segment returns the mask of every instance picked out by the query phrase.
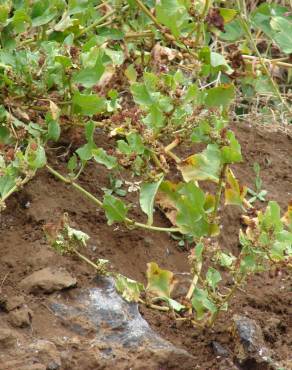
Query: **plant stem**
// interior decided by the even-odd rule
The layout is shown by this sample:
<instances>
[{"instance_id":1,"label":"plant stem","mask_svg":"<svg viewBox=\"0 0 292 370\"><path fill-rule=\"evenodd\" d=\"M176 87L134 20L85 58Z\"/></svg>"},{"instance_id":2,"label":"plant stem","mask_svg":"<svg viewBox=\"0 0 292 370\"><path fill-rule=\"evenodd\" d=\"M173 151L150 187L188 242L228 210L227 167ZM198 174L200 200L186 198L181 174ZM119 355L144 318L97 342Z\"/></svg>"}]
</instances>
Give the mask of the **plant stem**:
<instances>
[{"instance_id":1,"label":"plant stem","mask_svg":"<svg viewBox=\"0 0 292 370\"><path fill-rule=\"evenodd\" d=\"M46 165L47 170L57 178L67 184L69 184L80 192L98 206L98 207L103 209L103 203L97 198L92 194L86 190L81 186L75 182L65 177L48 165ZM126 217L124 221L125 221L125 223L132 226L141 228L154 231L173 232L180 232L180 228L168 228L153 226L138 222Z\"/></svg>"},{"instance_id":2,"label":"plant stem","mask_svg":"<svg viewBox=\"0 0 292 370\"><path fill-rule=\"evenodd\" d=\"M196 271L195 272L189 289L186 296L186 299L189 300L191 299L194 291L198 282L202 267L202 262L199 262L196 267Z\"/></svg>"},{"instance_id":3,"label":"plant stem","mask_svg":"<svg viewBox=\"0 0 292 370\"><path fill-rule=\"evenodd\" d=\"M258 57L249 55L242 55L243 59L246 60L258 63L261 63L261 61L267 64L270 65L274 66L277 65L277 66L289 69L292 68L292 64L282 61L282 59L273 59L261 58L261 60Z\"/></svg>"},{"instance_id":4,"label":"plant stem","mask_svg":"<svg viewBox=\"0 0 292 370\"><path fill-rule=\"evenodd\" d=\"M145 301L140 298L139 297L139 302L153 309L166 312L169 311L169 307L156 305L154 304L149 304L145 302Z\"/></svg>"},{"instance_id":5,"label":"plant stem","mask_svg":"<svg viewBox=\"0 0 292 370\"><path fill-rule=\"evenodd\" d=\"M140 38L149 37L153 38L155 36L153 32L149 30L150 31L136 32L130 32L125 34L125 38L128 39L136 39Z\"/></svg>"},{"instance_id":6,"label":"plant stem","mask_svg":"<svg viewBox=\"0 0 292 370\"><path fill-rule=\"evenodd\" d=\"M211 224L214 224L215 221L217 216L218 210L220 204L221 196L223 188L224 183L225 175L228 165L226 164L224 164L221 171L219 180L216 192L215 199L214 209L212 214L211 217Z\"/></svg>"},{"instance_id":7,"label":"plant stem","mask_svg":"<svg viewBox=\"0 0 292 370\"><path fill-rule=\"evenodd\" d=\"M204 20L207 15L210 5L210 0L205 0L204 8L201 15L200 16L197 24L196 37L195 41L195 45L198 45L200 40L201 32L203 26L204 28L204 24L202 24Z\"/></svg>"},{"instance_id":8,"label":"plant stem","mask_svg":"<svg viewBox=\"0 0 292 370\"><path fill-rule=\"evenodd\" d=\"M217 310L211 317L208 324L210 328L211 327L214 325L214 324L219 314L220 310L220 309L224 304L229 302L229 301L238 289L240 286L244 278L243 276L239 281L235 282L234 286L232 288L229 293L228 293L220 304L220 305Z\"/></svg>"},{"instance_id":9,"label":"plant stem","mask_svg":"<svg viewBox=\"0 0 292 370\"><path fill-rule=\"evenodd\" d=\"M153 22L157 27L159 30L163 31L163 27L158 21L156 18L144 4L139 0L134 0L138 6Z\"/></svg>"},{"instance_id":10,"label":"plant stem","mask_svg":"<svg viewBox=\"0 0 292 370\"><path fill-rule=\"evenodd\" d=\"M79 38L88 32L95 28L99 25L101 24L110 17L117 11L115 10L113 10L109 12L102 17L98 19L94 22L88 26L83 29L76 38L77 39Z\"/></svg>"},{"instance_id":11,"label":"plant stem","mask_svg":"<svg viewBox=\"0 0 292 370\"><path fill-rule=\"evenodd\" d=\"M80 253L75 249L73 249L73 252L81 259L91 266L96 270L99 271L99 270L98 266L86 257Z\"/></svg>"}]
</instances>

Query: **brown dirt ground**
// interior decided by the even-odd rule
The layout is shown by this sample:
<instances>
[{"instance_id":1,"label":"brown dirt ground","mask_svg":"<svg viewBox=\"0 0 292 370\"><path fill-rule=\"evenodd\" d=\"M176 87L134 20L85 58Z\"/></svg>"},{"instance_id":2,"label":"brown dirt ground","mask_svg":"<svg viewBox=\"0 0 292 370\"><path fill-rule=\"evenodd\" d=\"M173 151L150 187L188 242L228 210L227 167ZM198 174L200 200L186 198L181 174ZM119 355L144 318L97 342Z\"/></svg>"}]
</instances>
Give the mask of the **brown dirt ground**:
<instances>
[{"instance_id":1,"label":"brown dirt ground","mask_svg":"<svg viewBox=\"0 0 292 370\"><path fill-rule=\"evenodd\" d=\"M177 272L188 271L187 252L180 249L176 243L165 234L138 230L130 231L121 226L115 228L107 226L105 217L99 210L75 190L55 179L43 169L23 190L9 199L6 210L0 215L0 294L11 296L20 294L18 283L30 273L46 266L63 266L77 278L79 287L94 286L94 273L88 266L73 258L59 256L48 247L42 229L43 225L67 212L76 226L90 235L89 247L84 254L93 259L105 258L110 260L115 270L135 279L145 281L146 262L155 261L164 268ZM196 358L193 369L219 369L219 361L212 349L211 342L215 340L232 351L234 345L231 333L231 317L235 312L254 318L263 329L267 345L274 350L276 360L284 360L288 358L292 340L291 309L291 279L286 271L276 276L256 275L243 291L238 292L231 305L230 311L221 317L213 330L201 331L185 325L175 325L169 316L143 307L139 309L152 328L172 343L190 352ZM242 146L245 163L235 167L236 173L242 182L252 187L254 179L252 168L254 161L260 162L263 188L268 190L268 199L276 199L284 209L292 198L292 139L286 133L270 132L262 128L255 128L245 124L241 124L233 127ZM17 329L26 337L37 336L44 338L54 335L65 336L66 329L57 325L47 325L55 319L46 305L47 296L35 297L30 295L25 297L26 301L33 313L33 329ZM220 242L234 253L238 253L238 230L240 226L240 211L230 206L223 214L223 228ZM107 173L101 166L89 165L79 182L87 189L97 196L102 196L102 187L108 185ZM267 320L272 317L280 320L281 326L273 332L266 330ZM156 211L155 220L156 225L170 226L163 214ZM49 159L54 167L63 168L62 157L53 156ZM6 314L0 311L0 325L8 326ZM92 368L86 361L77 370L84 370ZM144 219L137 209L131 212L140 219ZM101 135L97 140L97 144L104 144L105 138ZM29 200L30 208L24 207ZM250 365L246 369L257 369Z\"/></svg>"}]
</instances>

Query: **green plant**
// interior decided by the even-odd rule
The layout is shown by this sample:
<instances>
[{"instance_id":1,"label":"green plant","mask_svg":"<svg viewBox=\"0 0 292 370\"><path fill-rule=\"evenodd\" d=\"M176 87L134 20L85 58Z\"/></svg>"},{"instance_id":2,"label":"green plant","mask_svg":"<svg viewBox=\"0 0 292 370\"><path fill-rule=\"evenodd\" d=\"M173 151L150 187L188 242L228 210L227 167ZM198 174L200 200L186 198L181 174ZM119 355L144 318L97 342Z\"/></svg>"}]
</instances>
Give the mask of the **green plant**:
<instances>
[{"instance_id":1,"label":"green plant","mask_svg":"<svg viewBox=\"0 0 292 370\"><path fill-rule=\"evenodd\" d=\"M247 116L252 109L268 111L274 117L289 123L290 108L286 88L276 82L271 66L290 70L289 58L291 17L286 8L275 4L262 4L248 14L245 1L225 3L208 1L192 3L179 0L102 2L93 0L76 1L52 0L21 1L0 1L0 87L0 210L4 209L6 199L37 174L38 169L44 168L61 181L72 186L105 212L109 225L120 223L129 228L138 228L180 235L180 242L194 244L190 257L192 282L185 298L176 301L171 299L174 274L162 269L153 262L149 263L147 273L148 283L146 287L114 272L117 288L126 299L143 302L164 311L173 310L180 319L189 320L197 325L212 325L219 312L226 309L230 300L249 274L279 266L290 267L291 245L291 210L281 219L278 205L272 202L253 219L243 216L249 227L240 232L241 254L232 256L215 241L220 232L222 208L231 205L240 207L243 213L252 205L245 198L248 189L240 184L230 166L243 160L240 146L229 123L232 118L239 119ZM61 253L74 253L101 273L106 273L106 261L92 262L79 252L79 247L86 244L87 235L71 228L65 217L59 224L47 229L50 243ZM103 165L109 173L110 186L101 200L77 183L89 163ZM75 131L77 139L61 156L68 159L66 175L53 168L47 159L67 126ZM139 203L146 222L139 222L130 215L134 204L127 200L120 174L125 167L132 178L139 176ZM156 204L163 209L173 226L163 227L154 225ZM266 194L261 190L260 169L256 168L255 198L263 201ZM177 147L191 143L193 154L185 158L178 154ZM105 150L97 139L100 131L112 141L111 149ZM258 34L264 34L267 42L262 55L259 50ZM169 181L174 170L180 175L180 181ZM211 191L203 191L202 182L209 182ZM232 281L231 289L224 284L229 277ZM78 130L81 126L84 131L85 143ZM145 300L139 295L142 291L146 296ZM203 150L195 150L199 143Z\"/></svg>"},{"instance_id":2,"label":"green plant","mask_svg":"<svg viewBox=\"0 0 292 370\"><path fill-rule=\"evenodd\" d=\"M102 188L103 191L107 194L111 194L113 193L119 196L120 196L124 197L127 193L127 191L123 189L122 190L123 182L123 181L119 179L115 178L110 174L109 178L110 188Z\"/></svg>"},{"instance_id":3,"label":"green plant","mask_svg":"<svg viewBox=\"0 0 292 370\"><path fill-rule=\"evenodd\" d=\"M262 189L262 181L260 175L260 165L256 162L255 161L253 168L254 171L256 176L255 181L255 191L249 188L247 190L248 194L252 196L249 200L250 205L251 204L255 202L257 200L264 202L266 200L265 198L267 194L267 191Z\"/></svg>"}]
</instances>

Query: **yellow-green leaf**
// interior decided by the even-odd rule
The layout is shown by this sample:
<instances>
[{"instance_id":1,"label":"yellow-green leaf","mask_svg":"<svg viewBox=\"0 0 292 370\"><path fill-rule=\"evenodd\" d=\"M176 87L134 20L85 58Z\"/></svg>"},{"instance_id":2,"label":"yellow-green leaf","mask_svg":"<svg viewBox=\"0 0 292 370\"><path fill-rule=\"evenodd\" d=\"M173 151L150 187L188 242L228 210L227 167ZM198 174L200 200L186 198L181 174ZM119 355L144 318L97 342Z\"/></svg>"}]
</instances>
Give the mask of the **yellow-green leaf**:
<instances>
[{"instance_id":1,"label":"yellow-green leaf","mask_svg":"<svg viewBox=\"0 0 292 370\"><path fill-rule=\"evenodd\" d=\"M247 187L245 186L241 186L231 170L232 169L228 169L226 174L225 195L225 205L235 205L242 206L244 198L247 192Z\"/></svg>"},{"instance_id":2,"label":"yellow-green leaf","mask_svg":"<svg viewBox=\"0 0 292 370\"><path fill-rule=\"evenodd\" d=\"M170 295L173 288L174 282L173 273L170 271L161 269L156 263L152 262L147 264L147 279L148 283L146 289L147 291L155 296L159 297L163 297L170 298Z\"/></svg>"},{"instance_id":3,"label":"yellow-green leaf","mask_svg":"<svg viewBox=\"0 0 292 370\"><path fill-rule=\"evenodd\" d=\"M202 153L193 155L189 157L181 163L178 167L182 174L184 181L201 181L208 180L218 182L220 172L221 164L221 154L218 146L214 144L210 144Z\"/></svg>"}]
</instances>

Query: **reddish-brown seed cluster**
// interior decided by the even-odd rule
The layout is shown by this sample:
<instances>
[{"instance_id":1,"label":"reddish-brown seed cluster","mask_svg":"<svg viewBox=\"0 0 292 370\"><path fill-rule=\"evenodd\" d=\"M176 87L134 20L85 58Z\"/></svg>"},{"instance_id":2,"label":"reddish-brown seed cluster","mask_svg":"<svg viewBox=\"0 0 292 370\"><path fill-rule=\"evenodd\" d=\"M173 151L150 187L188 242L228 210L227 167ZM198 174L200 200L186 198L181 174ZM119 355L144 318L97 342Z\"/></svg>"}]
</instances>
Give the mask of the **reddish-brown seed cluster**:
<instances>
[{"instance_id":1,"label":"reddish-brown seed cluster","mask_svg":"<svg viewBox=\"0 0 292 370\"><path fill-rule=\"evenodd\" d=\"M213 26L217 28L221 31L224 32L224 19L220 13L220 9L216 8L211 8L206 18L206 22L211 26Z\"/></svg>"}]
</instances>

